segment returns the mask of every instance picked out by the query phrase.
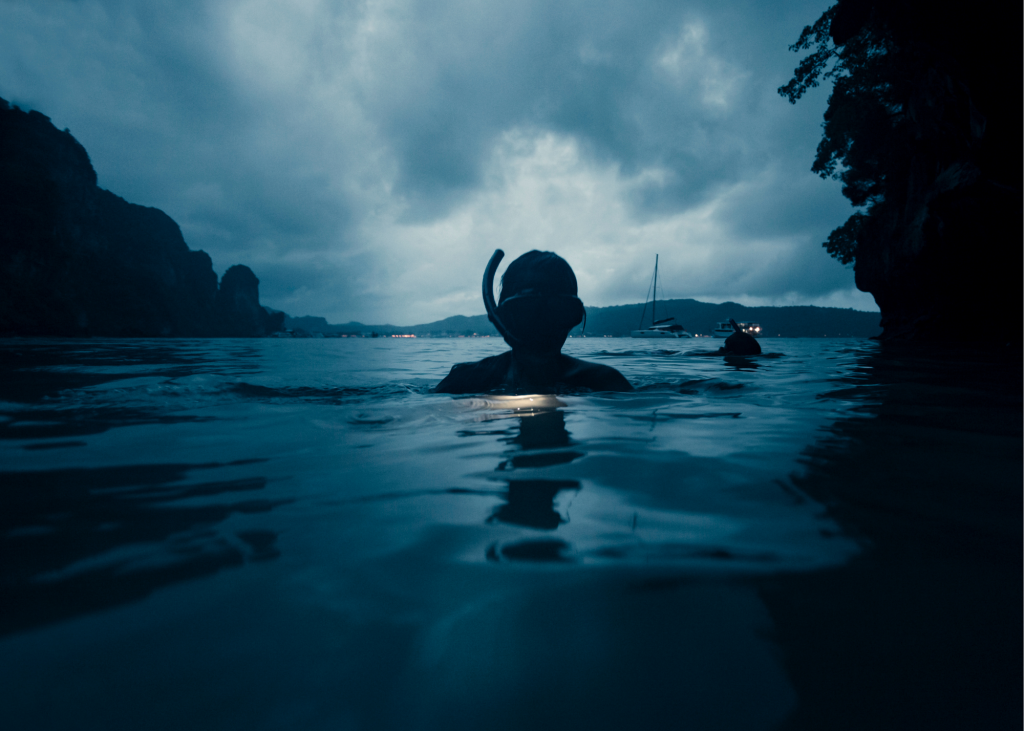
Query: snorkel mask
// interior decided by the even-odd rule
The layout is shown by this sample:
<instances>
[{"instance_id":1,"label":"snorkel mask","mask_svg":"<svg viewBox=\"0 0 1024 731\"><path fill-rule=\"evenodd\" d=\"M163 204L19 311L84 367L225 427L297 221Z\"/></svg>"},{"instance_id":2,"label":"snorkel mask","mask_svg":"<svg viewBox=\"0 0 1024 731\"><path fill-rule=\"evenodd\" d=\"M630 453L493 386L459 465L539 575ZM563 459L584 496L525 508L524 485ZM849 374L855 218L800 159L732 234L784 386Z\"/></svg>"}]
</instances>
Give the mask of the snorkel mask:
<instances>
[{"instance_id":1,"label":"snorkel mask","mask_svg":"<svg viewBox=\"0 0 1024 731\"><path fill-rule=\"evenodd\" d=\"M493 298L493 280L499 264L505 253L499 249L493 254L485 270L482 286L484 303L489 319L512 349L543 350L560 348L570 330L582 321L585 327L586 312L582 302L576 295L546 291L542 288L526 288L503 300L498 306Z\"/></svg>"}]
</instances>

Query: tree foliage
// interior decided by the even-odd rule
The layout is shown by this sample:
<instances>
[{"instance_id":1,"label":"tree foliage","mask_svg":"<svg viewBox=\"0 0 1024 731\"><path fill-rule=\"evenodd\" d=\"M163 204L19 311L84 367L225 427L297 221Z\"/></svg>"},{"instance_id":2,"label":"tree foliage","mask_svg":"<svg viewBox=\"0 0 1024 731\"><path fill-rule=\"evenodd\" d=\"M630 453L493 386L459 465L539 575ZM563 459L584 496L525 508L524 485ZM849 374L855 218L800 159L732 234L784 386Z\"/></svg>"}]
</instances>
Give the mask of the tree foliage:
<instances>
[{"instance_id":1,"label":"tree foliage","mask_svg":"<svg viewBox=\"0 0 1024 731\"><path fill-rule=\"evenodd\" d=\"M884 203L904 180L909 171L913 132L907 122L907 102L912 92L912 79L916 76L913 59L896 44L884 23L870 16L853 34L837 45L834 25L839 4L827 9L813 25L805 27L791 51L812 51L798 65L791 80L777 91L793 104L822 81L833 81L833 87L824 117L823 132L812 168L821 178L841 180L843 193L856 207L867 207L867 213L856 212L845 224L833 231L823 246L845 265L854 261L858 237L865 229L865 216Z\"/></svg>"},{"instance_id":2,"label":"tree foliage","mask_svg":"<svg viewBox=\"0 0 1024 731\"><path fill-rule=\"evenodd\" d=\"M845 265L854 262L858 237L862 233L867 216L857 211L843 225L832 231L824 245L829 254Z\"/></svg>"},{"instance_id":3,"label":"tree foliage","mask_svg":"<svg viewBox=\"0 0 1024 731\"><path fill-rule=\"evenodd\" d=\"M978 322L988 319L991 311L1019 306L1020 279L1017 269L999 264L1020 251L1021 192L1020 8L1001 0L976 0L968 5L919 0L834 0L835 4L802 32L790 50L803 54L791 80L777 91L792 104L817 85L830 82L831 88L812 171L824 178L838 180L856 211L828 236L822 247L843 264L855 263L857 288L873 294L881 309L887 337L947 337L951 331L1002 338L1002 331L980 329Z\"/></svg>"}]
</instances>

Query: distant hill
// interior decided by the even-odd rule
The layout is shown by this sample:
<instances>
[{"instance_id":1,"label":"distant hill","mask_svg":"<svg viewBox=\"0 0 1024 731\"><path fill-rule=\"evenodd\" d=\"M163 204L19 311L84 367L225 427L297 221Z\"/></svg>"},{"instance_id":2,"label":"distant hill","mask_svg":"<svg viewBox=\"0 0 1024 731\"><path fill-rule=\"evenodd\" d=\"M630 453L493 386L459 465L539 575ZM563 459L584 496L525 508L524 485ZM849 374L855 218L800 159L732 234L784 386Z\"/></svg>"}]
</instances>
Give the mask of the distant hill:
<instances>
[{"instance_id":1,"label":"distant hill","mask_svg":"<svg viewBox=\"0 0 1024 731\"><path fill-rule=\"evenodd\" d=\"M848 309L808 306L766 307L749 307L731 302L715 304L689 299L658 301L658 318L675 317L677 322L694 334L710 335L716 323L732 318L742 322L755 322L762 326L762 337L873 337L881 334L880 313ZM644 304L587 308L586 333L596 335L626 336L639 325ZM651 309L648 304L644 324L650 326Z\"/></svg>"},{"instance_id":2,"label":"distant hill","mask_svg":"<svg viewBox=\"0 0 1024 731\"><path fill-rule=\"evenodd\" d=\"M756 322L761 325L763 337L874 337L881 333L880 314L849 309L808 306L771 307L749 307L730 302L720 304L704 303L689 298L658 302L658 318L672 316L691 333L709 335L717 322L730 318L745 322ZM498 336L497 332L485 315L467 316L460 315L429 323L405 327L389 325L370 325L354 322L338 325L329 324L323 317L285 317L285 327L329 334L414 334L419 337ZM585 334L589 336L628 336L632 330L637 328L644 308L643 303L608 307L588 307ZM650 325L650 305L646 306L645 324ZM577 336L581 334L581 327L571 333Z\"/></svg>"},{"instance_id":3,"label":"distant hill","mask_svg":"<svg viewBox=\"0 0 1024 731\"><path fill-rule=\"evenodd\" d=\"M498 334L485 315L471 316L454 316L432 323L404 327L385 324L381 325L369 325L357 322L351 322L343 324L330 324L324 317L307 316L293 317L286 314L284 320L284 328L290 330L300 329L313 333L319 332L329 335L369 335L374 332L380 335L405 334L414 334L420 337L432 336L445 337L496 335Z\"/></svg>"}]
</instances>

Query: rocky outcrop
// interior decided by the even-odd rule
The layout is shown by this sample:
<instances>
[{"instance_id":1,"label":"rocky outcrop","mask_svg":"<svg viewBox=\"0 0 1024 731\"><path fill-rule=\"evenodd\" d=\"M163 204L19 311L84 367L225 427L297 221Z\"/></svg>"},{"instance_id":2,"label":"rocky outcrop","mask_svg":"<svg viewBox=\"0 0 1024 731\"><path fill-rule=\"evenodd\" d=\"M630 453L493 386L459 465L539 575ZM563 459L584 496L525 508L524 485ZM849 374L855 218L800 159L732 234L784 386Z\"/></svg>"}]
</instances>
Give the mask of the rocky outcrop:
<instances>
[{"instance_id":1,"label":"rocky outcrop","mask_svg":"<svg viewBox=\"0 0 1024 731\"><path fill-rule=\"evenodd\" d=\"M232 267L219 286L207 253L188 249L177 224L161 210L132 204L97 186L97 178L85 150L67 130L58 131L47 117L35 111L26 113L0 99L0 334L65 336L210 337L249 337L265 335L281 327L280 317L271 317L258 303L258 280L246 266Z\"/></svg>"},{"instance_id":2,"label":"rocky outcrop","mask_svg":"<svg viewBox=\"0 0 1024 731\"><path fill-rule=\"evenodd\" d=\"M228 269L222 277L216 300L216 311L220 321L231 332L244 336L260 337L282 329L285 313L281 312L271 314L259 304L258 285L259 281L250 269L243 265L237 265Z\"/></svg>"},{"instance_id":3,"label":"rocky outcrop","mask_svg":"<svg viewBox=\"0 0 1024 731\"><path fill-rule=\"evenodd\" d=\"M1002 343L1021 340L1021 328L1017 321L1021 304L1021 277L1018 265L1021 248L1021 216L1020 193L983 176L973 165L954 165L921 187L909 191L916 200L902 209L890 209L860 241L855 267L857 288L872 293L882 313L883 339L970 340Z\"/></svg>"},{"instance_id":4,"label":"rocky outcrop","mask_svg":"<svg viewBox=\"0 0 1024 731\"><path fill-rule=\"evenodd\" d=\"M1022 329L1017 321L1021 305L1020 258L1022 249L1020 64L1019 59L1019 7L986 0L968 6L939 6L919 0L840 0L830 32L836 45L850 42L870 23L885 25L903 57L913 59L911 91L898 113L906 116L908 165L890 171L885 182L885 200L865 217L857 239L855 270L857 287L874 295L882 314L883 339L1021 341Z\"/></svg>"},{"instance_id":5,"label":"rocky outcrop","mask_svg":"<svg viewBox=\"0 0 1024 731\"><path fill-rule=\"evenodd\" d=\"M1005 120L993 121L978 108L963 71L954 72L935 49L930 51L936 62L906 105L914 152L905 176L890 188L888 199L877 207L859 239L855 267L857 287L873 294L881 310L885 339L1006 339L1006 316L1020 310L1020 272L1014 263L1021 252L1021 190L990 157L993 140Z\"/></svg>"}]
</instances>

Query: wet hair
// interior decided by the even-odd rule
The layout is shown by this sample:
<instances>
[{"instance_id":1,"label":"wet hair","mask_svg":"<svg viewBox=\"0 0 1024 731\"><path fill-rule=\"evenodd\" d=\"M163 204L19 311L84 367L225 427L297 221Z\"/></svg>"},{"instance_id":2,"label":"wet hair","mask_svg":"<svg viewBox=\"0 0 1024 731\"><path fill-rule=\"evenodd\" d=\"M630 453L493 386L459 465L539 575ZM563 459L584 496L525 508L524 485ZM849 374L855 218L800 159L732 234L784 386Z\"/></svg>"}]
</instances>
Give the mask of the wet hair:
<instances>
[{"instance_id":1,"label":"wet hair","mask_svg":"<svg viewBox=\"0 0 1024 731\"><path fill-rule=\"evenodd\" d=\"M571 266L563 259L555 253L532 250L520 256L509 265L502 277L499 301L499 305L509 297L529 289L545 294L560 294L577 295L577 281Z\"/></svg>"}]
</instances>

